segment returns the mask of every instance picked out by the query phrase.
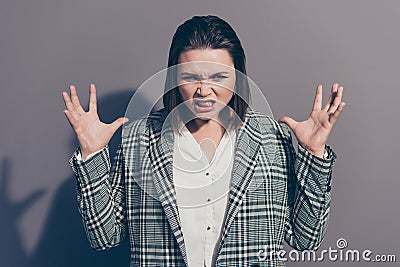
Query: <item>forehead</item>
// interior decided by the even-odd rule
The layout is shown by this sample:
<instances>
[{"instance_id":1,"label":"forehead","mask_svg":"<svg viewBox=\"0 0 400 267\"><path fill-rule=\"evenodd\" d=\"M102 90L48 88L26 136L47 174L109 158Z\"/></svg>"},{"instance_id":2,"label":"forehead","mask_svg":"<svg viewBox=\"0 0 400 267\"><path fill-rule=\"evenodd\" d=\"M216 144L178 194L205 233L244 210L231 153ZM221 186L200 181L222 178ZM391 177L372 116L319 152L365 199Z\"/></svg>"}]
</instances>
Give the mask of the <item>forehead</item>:
<instances>
[{"instance_id":1,"label":"forehead","mask_svg":"<svg viewBox=\"0 0 400 267\"><path fill-rule=\"evenodd\" d=\"M207 74L224 71L227 72L232 72L234 69L234 64L230 55L228 51L224 49L194 49L196 50L191 50L181 53L178 60L179 65L178 69L182 72L202 73Z\"/></svg>"}]
</instances>

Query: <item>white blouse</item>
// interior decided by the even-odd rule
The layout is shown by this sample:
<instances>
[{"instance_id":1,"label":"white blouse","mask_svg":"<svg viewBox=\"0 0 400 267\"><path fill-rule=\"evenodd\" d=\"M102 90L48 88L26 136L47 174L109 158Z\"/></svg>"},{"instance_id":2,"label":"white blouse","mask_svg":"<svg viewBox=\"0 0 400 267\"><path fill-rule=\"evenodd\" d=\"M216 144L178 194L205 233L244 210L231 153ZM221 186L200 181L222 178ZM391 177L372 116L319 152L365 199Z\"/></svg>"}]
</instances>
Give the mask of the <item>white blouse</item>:
<instances>
[{"instance_id":1,"label":"white blouse","mask_svg":"<svg viewBox=\"0 0 400 267\"><path fill-rule=\"evenodd\" d=\"M233 165L236 133L234 130L225 132L221 140L216 149L210 163L204 151L187 128L184 126L181 130L182 135L175 133L174 151L173 158L173 176L178 208L187 255L189 267L195 267L212 266L215 260L214 250L216 245L220 238L221 233L225 216L230 186L231 174ZM212 141L207 141L208 145L212 145Z\"/></svg>"}]
</instances>

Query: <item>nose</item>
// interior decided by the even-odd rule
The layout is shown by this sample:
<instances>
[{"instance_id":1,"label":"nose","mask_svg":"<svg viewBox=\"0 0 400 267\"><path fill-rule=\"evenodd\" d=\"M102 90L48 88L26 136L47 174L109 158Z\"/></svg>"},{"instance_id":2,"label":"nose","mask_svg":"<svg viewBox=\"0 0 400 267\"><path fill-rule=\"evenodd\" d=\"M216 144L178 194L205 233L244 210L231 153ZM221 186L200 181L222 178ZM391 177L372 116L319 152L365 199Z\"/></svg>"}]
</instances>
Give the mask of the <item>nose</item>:
<instances>
[{"instance_id":1,"label":"nose","mask_svg":"<svg viewBox=\"0 0 400 267\"><path fill-rule=\"evenodd\" d=\"M209 95L210 95L211 91L210 85L211 84L205 83L202 81L201 80L199 84L196 92L201 96L205 97Z\"/></svg>"}]
</instances>

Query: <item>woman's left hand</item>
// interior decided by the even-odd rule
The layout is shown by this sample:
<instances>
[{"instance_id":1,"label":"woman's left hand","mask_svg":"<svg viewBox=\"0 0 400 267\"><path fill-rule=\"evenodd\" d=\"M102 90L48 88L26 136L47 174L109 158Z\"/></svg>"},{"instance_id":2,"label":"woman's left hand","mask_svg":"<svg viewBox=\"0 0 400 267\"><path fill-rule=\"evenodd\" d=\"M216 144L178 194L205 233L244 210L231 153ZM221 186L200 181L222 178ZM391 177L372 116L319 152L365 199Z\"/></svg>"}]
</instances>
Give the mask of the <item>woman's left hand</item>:
<instances>
[{"instance_id":1,"label":"woman's left hand","mask_svg":"<svg viewBox=\"0 0 400 267\"><path fill-rule=\"evenodd\" d=\"M318 85L316 92L313 108L311 113L308 119L302 122L298 122L287 116L280 118L279 121L285 123L291 128L300 144L308 151L314 155L323 158L326 143L334 125L339 117L345 105L342 101L343 87L336 83L332 86L330 98L322 110L322 85Z\"/></svg>"}]
</instances>

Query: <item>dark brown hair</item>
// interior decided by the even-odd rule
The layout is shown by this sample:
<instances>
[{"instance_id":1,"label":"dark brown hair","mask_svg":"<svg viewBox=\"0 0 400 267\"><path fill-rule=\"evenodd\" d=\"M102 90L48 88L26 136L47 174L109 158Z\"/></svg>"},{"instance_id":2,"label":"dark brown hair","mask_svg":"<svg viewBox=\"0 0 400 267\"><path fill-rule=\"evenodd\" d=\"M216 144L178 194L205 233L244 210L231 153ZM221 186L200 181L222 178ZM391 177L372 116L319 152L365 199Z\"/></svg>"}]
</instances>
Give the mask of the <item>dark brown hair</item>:
<instances>
[{"instance_id":1,"label":"dark brown hair","mask_svg":"<svg viewBox=\"0 0 400 267\"><path fill-rule=\"evenodd\" d=\"M229 106L237 115L232 117L232 124L237 127L245 119L245 115L248 107L248 103L250 96L249 84L247 79L246 60L244 50L238 37L233 29L225 20L213 15L195 16L181 24L177 29L173 37L169 52L167 76L164 89L163 102L168 114L176 108L182 101L177 85L177 74L176 67L180 54L187 51L197 49L225 49L230 55L233 61L236 74L236 81L233 95L227 106Z\"/></svg>"}]
</instances>

